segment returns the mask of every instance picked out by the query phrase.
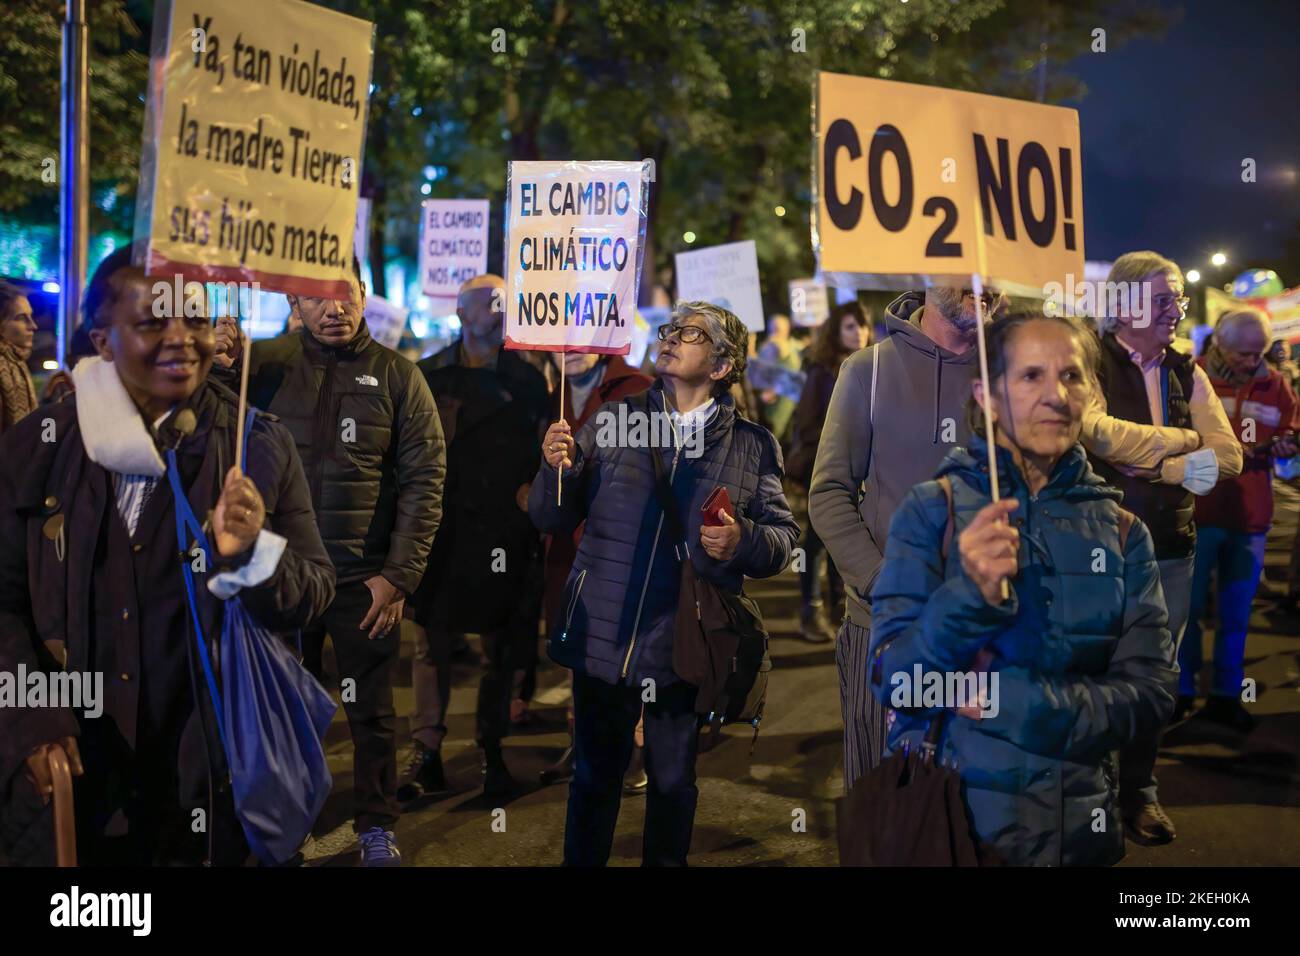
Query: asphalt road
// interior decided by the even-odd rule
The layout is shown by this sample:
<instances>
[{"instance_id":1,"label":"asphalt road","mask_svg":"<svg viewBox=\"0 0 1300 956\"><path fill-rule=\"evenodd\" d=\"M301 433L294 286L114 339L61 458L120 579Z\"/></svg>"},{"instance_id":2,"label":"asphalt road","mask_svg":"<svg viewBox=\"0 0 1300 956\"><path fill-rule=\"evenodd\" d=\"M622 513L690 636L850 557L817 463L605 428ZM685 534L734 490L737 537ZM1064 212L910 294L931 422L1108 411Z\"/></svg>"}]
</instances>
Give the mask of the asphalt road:
<instances>
[{"instance_id":1,"label":"asphalt road","mask_svg":"<svg viewBox=\"0 0 1300 956\"><path fill-rule=\"evenodd\" d=\"M1256 606L1247 651L1247 674L1258 680L1259 700L1250 706L1262 722L1247 738L1195 717L1168 731L1157 770L1162 800L1180 832L1173 845L1149 849L1130 844L1125 866L1300 865L1300 619L1279 617L1268 595L1285 587L1290 542L1295 538L1300 493L1285 487L1278 489L1278 517L1270 541L1269 564ZM842 797L841 724L833 645L810 645L797 638L798 578L789 572L751 585L772 631L774 665L766 717L751 756L748 728L726 730L726 740L698 761L700 797L691 855L693 866L831 866L837 864L836 819ZM477 664L471 660L456 663L444 761L454 795L408 805L396 830L406 866L551 866L561 862L567 784L541 786L537 775L566 745L567 672L544 661L530 723L506 740L505 758L522 789L510 800L485 801L479 793L479 760L472 733ZM350 823L351 747L341 712L329 734L329 755L337 784L306 854L309 865L356 865L358 859ZM645 797L624 797L611 864L638 865ZM411 713L410 658L414 634L409 622L404 625L402 658L396 672L398 714ZM400 765L410 747L404 715L399 721Z\"/></svg>"}]
</instances>

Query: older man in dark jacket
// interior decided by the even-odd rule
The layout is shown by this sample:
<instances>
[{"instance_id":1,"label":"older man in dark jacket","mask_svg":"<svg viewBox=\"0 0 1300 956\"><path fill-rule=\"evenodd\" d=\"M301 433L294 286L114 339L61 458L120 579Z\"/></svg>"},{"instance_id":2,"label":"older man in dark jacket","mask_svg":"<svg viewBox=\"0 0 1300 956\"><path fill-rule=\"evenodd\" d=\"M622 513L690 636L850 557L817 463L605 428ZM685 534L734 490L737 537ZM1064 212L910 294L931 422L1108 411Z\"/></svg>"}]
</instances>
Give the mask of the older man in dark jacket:
<instances>
[{"instance_id":1,"label":"older man in dark jacket","mask_svg":"<svg viewBox=\"0 0 1300 956\"><path fill-rule=\"evenodd\" d=\"M405 602L418 587L440 518L445 455L442 431L431 393L413 362L372 340L363 317L364 293L354 262L354 284L350 301L289 296L292 309L302 320L302 330L253 344L248 401L279 416L293 435L306 470L322 536L338 574L338 595L317 626L303 635L305 661L318 675L326 631L333 641L354 748L355 826L360 838L363 865L395 865L401 861L391 829L398 817L395 724L391 671L399 649L398 630ZM227 332L218 342L228 356L238 356L238 339Z\"/></svg>"},{"instance_id":2,"label":"older man in dark jacket","mask_svg":"<svg viewBox=\"0 0 1300 956\"><path fill-rule=\"evenodd\" d=\"M242 863L249 853L234 810L222 743L194 646L221 633L225 598L236 592L255 622L271 631L295 632L322 612L334 595L334 575L316 527L306 481L289 433L269 416L257 415L248 439L245 478L231 468L239 432L235 394L207 378L214 354L213 330L206 316L157 316L151 285L124 249L103 261L85 296L87 321L99 355L76 365L76 394L15 425L0 444L0 651L0 674L46 674L83 687L82 699L0 710L0 835L18 859L51 863L53 847L34 845L23 823L32 819L50 782L46 752L58 741L69 752L76 779L77 849L80 863L95 865ZM181 557L196 573L194 604L204 635L195 635L178 553L174 502L162 453L173 449L184 494L198 515L210 514L212 555L197 548Z\"/></svg>"},{"instance_id":3,"label":"older man in dark jacket","mask_svg":"<svg viewBox=\"0 0 1300 956\"><path fill-rule=\"evenodd\" d=\"M491 274L476 277L463 285L457 301L463 336L444 349L418 363L437 404L448 443L448 472L443 522L434 541L427 574L416 600L417 621L425 628L427 640L417 651L413 671L416 711L411 723L415 746L401 796L445 788L440 755L450 694L451 639L454 632L479 633L484 654L476 707L476 737L483 753L484 793L499 796L516 788L502 755L502 739L507 735L514 675L535 660L542 585L539 562L540 540L524 509L528 483L537 467L539 438L546 419L547 397L545 379L530 363L502 347L502 279Z\"/></svg>"},{"instance_id":4,"label":"older man in dark jacket","mask_svg":"<svg viewBox=\"0 0 1300 956\"><path fill-rule=\"evenodd\" d=\"M768 430L738 417L727 389L743 374L748 333L731 312L704 302L685 302L659 334L665 341L655 365L660 377L645 399L633 398L604 408L574 436L567 421L552 424L542 447L545 462L532 484L528 509L535 524L549 534L569 534L585 518L584 534L567 584L563 618L549 636L550 657L575 672L575 772L568 805L564 857L568 865L603 865L609 856L619 808L622 780L633 748L635 727L643 709L648 788L643 853L645 865L685 865L698 795L695 778L699 718L694 709L696 689L677 678L672 668L672 642L681 580L679 549L671 541L658 500L652 455L659 455L686 532L685 550L697 573L723 589L738 594L745 577L769 577L784 568L800 532L783 495L780 446ZM722 526L703 526L701 506L720 485L728 491L736 514L724 513ZM563 502L557 502L557 467L563 467Z\"/></svg>"}]
</instances>

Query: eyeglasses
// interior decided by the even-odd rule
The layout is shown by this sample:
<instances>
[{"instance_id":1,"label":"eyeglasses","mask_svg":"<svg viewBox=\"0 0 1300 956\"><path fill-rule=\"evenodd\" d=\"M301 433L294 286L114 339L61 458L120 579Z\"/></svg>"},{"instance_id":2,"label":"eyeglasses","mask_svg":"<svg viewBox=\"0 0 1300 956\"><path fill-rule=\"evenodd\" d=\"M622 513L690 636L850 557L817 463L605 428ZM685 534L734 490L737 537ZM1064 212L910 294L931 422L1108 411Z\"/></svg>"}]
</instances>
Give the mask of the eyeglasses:
<instances>
[{"instance_id":1,"label":"eyeglasses","mask_svg":"<svg viewBox=\"0 0 1300 956\"><path fill-rule=\"evenodd\" d=\"M1151 301L1157 312L1163 313L1172 305L1177 305L1180 314L1186 314L1190 302L1190 298L1184 295L1177 296L1167 293L1153 296Z\"/></svg>"},{"instance_id":2,"label":"eyeglasses","mask_svg":"<svg viewBox=\"0 0 1300 956\"><path fill-rule=\"evenodd\" d=\"M675 333L683 344L696 344L702 341L706 341L713 345L714 339L703 329L695 326L677 325L660 325L657 331L658 340L667 342Z\"/></svg>"}]
</instances>

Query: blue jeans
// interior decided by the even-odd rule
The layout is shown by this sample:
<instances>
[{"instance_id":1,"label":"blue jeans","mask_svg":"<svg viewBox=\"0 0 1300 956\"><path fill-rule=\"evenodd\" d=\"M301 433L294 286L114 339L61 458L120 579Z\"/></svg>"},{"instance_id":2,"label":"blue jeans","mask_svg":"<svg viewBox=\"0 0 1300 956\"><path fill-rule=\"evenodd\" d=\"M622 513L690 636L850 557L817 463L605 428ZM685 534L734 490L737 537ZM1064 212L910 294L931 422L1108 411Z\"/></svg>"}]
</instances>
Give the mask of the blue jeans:
<instances>
[{"instance_id":1,"label":"blue jeans","mask_svg":"<svg viewBox=\"0 0 1300 956\"><path fill-rule=\"evenodd\" d=\"M1180 670L1179 693L1188 697L1196 695L1197 676L1203 661L1203 646L1200 620L1204 613L1212 577L1217 576L1218 618L1214 643L1212 695L1239 698L1242 690L1243 662L1251 609L1264 564L1266 534L1236 532L1213 526L1199 526L1187 634L1178 656Z\"/></svg>"},{"instance_id":2,"label":"blue jeans","mask_svg":"<svg viewBox=\"0 0 1300 956\"><path fill-rule=\"evenodd\" d=\"M1158 800L1157 785L1154 772L1160 737L1163 731L1163 726L1149 735L1133 741L1120 751L1118 772L1121 805L1126 815ZM1179 645L1188 620L1194 557L1158 561L1162 588L1169 615L1168 627L1173 648L1172 662L1179 659Z\"/></svg>"},{"instance_id":3,"label":"blue jeans","mask_svg":"<svg viewBox=\"0 0 1300 956\"><path fill-rule=\"evenodd\" d=\"M623 780L634 746L634 731L643 711L641 686L611 685L583 674L574 674L574 776L570 786L564 842L564 863L568 866L605 866L610 855L621 801ZM679 681L657 689L657 700L644 704L645 767L648 778L643 843L643 866L686 866L698 795L695 770L700 722L693 708L698 688Z\"/></svg>"}]
</instances>

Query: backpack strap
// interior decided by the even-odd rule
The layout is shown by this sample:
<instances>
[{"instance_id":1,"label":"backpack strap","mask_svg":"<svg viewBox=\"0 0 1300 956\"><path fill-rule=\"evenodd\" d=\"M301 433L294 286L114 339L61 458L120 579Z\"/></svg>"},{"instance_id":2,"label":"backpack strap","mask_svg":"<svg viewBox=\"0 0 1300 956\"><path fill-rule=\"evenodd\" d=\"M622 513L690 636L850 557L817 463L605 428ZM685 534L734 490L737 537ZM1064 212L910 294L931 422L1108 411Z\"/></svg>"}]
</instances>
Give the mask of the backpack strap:
<instances>
[{"instance_id":1,"label":"backpack strap","mask_svg":"<svg viewBox=\"0 0 1300 956\"><path fill-rule=\"evenodd\" d=\"M872 350L872 376L869 411L869 422L874 430L874 410L876 402L876 393L878 377L880 347L884 343L877 343Z\"/></svg>"}]
</instances>

